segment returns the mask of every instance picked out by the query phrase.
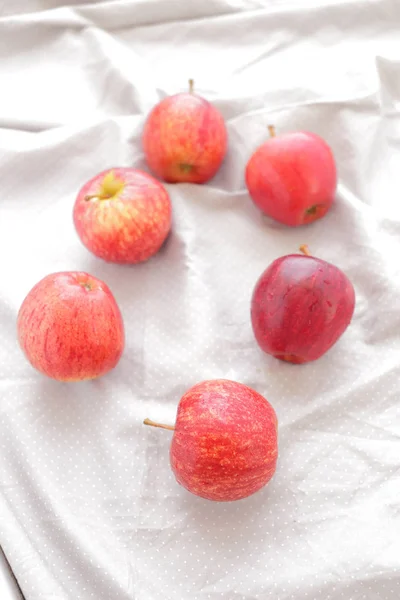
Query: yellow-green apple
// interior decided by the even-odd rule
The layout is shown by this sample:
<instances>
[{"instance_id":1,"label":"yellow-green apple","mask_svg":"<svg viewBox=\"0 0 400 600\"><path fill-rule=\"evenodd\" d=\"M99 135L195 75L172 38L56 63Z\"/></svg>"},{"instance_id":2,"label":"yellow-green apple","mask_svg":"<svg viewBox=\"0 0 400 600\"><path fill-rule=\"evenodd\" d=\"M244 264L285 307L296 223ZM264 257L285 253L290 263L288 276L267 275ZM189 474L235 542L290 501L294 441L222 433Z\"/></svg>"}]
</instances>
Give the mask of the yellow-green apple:
<instances>
[{"instance_id":1,"label":"yellow-green apple","mask_svg":"<svg viewBox=\"0 0 400 600\"><path fill-rule=\"evenodd\" d=\"M145 122L142 138L144 152L148 164L153 173L163 180L171 183L182 182L203 183L211 179L218 171L226 154L227 146L227 133L224 120L217 108L204 98L193 92L193 80L189 80L190 87L189 92L176 94L165 98L153 108Z\"/></svg>"},{"instance_id":2,"label":"yellow-green apple","mask_svg":"<svg viewBox=\"0 0 400 600\"><path fill-rule=\"evenodd\" d=\"M68 271L49 274L37 283L26 296L19 310L17 321L17 332L20 345L28 360L37 370L51 378L61 381L79 381L96 378L105 374L116 366L122 354L124 346L124 329L122 317L118 306L109 288L104 282L85 272Z\"/></svg>"},{"instance_id":3,"label":"yellow-green apple","mask_svg":"<svg viewBox=\"0 0 400 600\"><path fill-rule=\"evenodd\" d=\"M251 321L255 337L261 349L279 359L298 364L316 360L328 351L344 333L351 321L355 307L355 293L353 285L343 271L336 266L323 260L310 255L306 245L300 247L303 254L291 254L276 259L261 275L254 288L251 303Z\"/></svg>"},{"instance_id":4,"label":"yellow-green apple","mask_svg":"<svg viewBox=\"0 0 400 600\"><path fill-rule=\"evenodd\" d=\"M270 126L270 137L253 154L248 161L245 172L245 179L250 196L254 202L265 214L282 223L292 227L310 223L323 217L331 207L334 201L337 182L337 169L332 151L326 142L316 134L304 131L286 133L276 136L274 127Z\"/></svg>"},{"instance_id":5,"label":"yellow-green apple","mask_svg":"<svg viewBox=\"0 0 400 600\"><path fill-rule=\"evenodd\" d=\"M83 244L96 256L109 262L134 264L145 261L158 252L168 235L171 227L172 211L170 198L164 186L151 175L133 168L114 168L100 172L82 187L76 199L73 212L73 218L76 230Z\"/></svg>"},{"instance_id":6,"label":"yellow-green apple","mask_svg":"<svg viewBox=\"0 0 400 600\"><path fill-rule=\"evenodd\" d=\"M144 424L174 430L170 450L170 463L177 482L192 493L203 498L219 502L239 500L254 494L268 483L275 473L278 453L277 417L273 408L267 400L257 392L244 384L224 379L202 381L187 391L179 402L175 426L164 425L145 418Z\"/></svg>"}]
</instances>

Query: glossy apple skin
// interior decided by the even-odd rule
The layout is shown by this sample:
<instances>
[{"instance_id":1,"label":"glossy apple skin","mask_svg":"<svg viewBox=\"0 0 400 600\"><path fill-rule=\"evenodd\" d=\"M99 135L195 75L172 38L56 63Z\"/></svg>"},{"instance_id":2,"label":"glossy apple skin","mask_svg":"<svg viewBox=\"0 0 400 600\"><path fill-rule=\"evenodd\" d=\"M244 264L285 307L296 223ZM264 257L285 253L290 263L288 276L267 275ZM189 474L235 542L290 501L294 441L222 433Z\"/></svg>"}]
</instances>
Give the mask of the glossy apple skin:
<instances>
[{"instance_id":1,"label":"glossy apple skin","mask_svg":"<svg viewBox=\"0 0 400 600\"><path fill-rule=\"evenodd\" d=\"M278 453L277 438L277 419L274 409L263 396L243 384L228 380L220 379L201 382L190 389L181 399L178 408L175 429L170 450L170 460L172 469L178 482L190 492L200 497L219 502L237 500L250 496L267 484L275 473Z\"/></svg>"},{"instance_id":2,"label":"glossy apple skin","mask_svg":"<svg viewBox=\"0 0 400 600\"><path fill-rule=\"evenodd\" d=\"M162 184L148 174L134 168L116 168L103 171L90 180L81 188L75 202L73 213L74 224L81 241L89 251L105 261L122 264L135 264L145 261L158 252L170 232L172 216L171 202L168 193ZM89 196L94 196L89 200L85 200ZM111 197L103 199L102 195Z\"/></svg>"},{"instance_id":3,"label":"glossy apple skin","mask_svg":"<svg viewBox=\"0 0 400 600\"><path fill-rule=\"evenodd\" d=\"M337 184L337 171L333 153L325 141L317 135L307 132L294 132L271 137L254 152L247 164L245 174L246 185L253 201L265 214L282 223L292 227L308 224L323 217L331 207L334 201Z\"/></svg>"},{"instance_id":4,"label":"glossy apple skin","mask_svg":"<svg viewBox=\"0 0 400 600\"><path fill-rule=\"evenodd\" d=\"M105 374L116 366L124 350L124 328L121 314L117 304L108 286L100 280L84 272L59 272L48 275L37 283L28 294L21 305L17 319L17 330L19 343L25 355L34 368L51 378L61 381L79 381L96 378Z\"/></svg>"},{"instance_id":5,"label":"glossy apple skin","mask_svg":"<svg viewBox=\"0 0 400 600\"><path fill-rule=\"evenodd\" d=\"M330 349L345 331L351 321L355 307L355 293L352 283L339 268L316 257L294 254L278 258L266 269L259 279L254 289L251 304L251 320L255 338L263 351L279 359L294 363L304 363L318 359Z\"/></svg>"},{"instance_id":6,"label":"glossy apple skin","mask_svg":"<svg viewBox=\"0 0 400 600\"><path fill-rule=\"evenodd\" d=\"M174 183L180 182L205 183L215 175L221 166L227 150L227 133L224 120L219 111L209 102L203 98L193 93L181 93L166 98L153 108L145 123L142 138L143 148L148 165L154 174L167 182Z\"/></svg>"}]
</instances>

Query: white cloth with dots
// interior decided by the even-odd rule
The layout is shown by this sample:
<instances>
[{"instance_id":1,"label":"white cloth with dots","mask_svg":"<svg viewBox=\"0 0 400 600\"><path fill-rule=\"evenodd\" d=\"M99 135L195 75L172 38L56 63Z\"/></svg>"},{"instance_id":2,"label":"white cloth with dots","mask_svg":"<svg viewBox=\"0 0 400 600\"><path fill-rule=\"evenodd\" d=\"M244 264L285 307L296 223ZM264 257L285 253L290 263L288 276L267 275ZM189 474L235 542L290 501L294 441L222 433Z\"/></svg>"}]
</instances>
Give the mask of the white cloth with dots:
<instances>
[{"instance_id":1,"label":"white cloth with dots","mask_svg":"<svg viewBox=\"0 0 400 600\"><path fill-rule=\"evenodd\" d=\"M0 242L1 260L0 293L0 541L27 600L399 600L399 546L400 244L400 49L399 44L400 6L397 0L331 2L262 0L200 0L165 2L161 0L71 1L63 8L58 0L0 1ZM162 252L145 264L128 268L106 264L85 251L73 228L72 209L77 191L86 180L107 167L128 165L145 168L140 140L144 117L163 96L184 90L191 76L198 92L217 104L227 120L230 147L225 164L214 180L205 186L168 185L174 208L173 233ZM189 494L174 481L168 455L171 433L142 426L144 417L173 423L179 398L193 383L221 376L251 385L271 401L279 417L279 464L274 478L262 492L237 503L211 503ZM51 271L85 270L107 282L121 307L127 331L126 351L116 370L99 380L79 384L61 384L37 374L25 360L16 342L16 314L30 287ZM356 287L357 304L353 322L336 346L317 362L301 366L288 365L264 355L255 344L249 318L251 292L258 277L273 259L296 250L306 242L312 253L343 268ZM270 122L281 132L304 128L322 135L334 149L340 175L336 206L323 220L303 229L289 229L262 217L244 190L244 166L251 153L266 137Z\"/></svg>"}]
</instances>

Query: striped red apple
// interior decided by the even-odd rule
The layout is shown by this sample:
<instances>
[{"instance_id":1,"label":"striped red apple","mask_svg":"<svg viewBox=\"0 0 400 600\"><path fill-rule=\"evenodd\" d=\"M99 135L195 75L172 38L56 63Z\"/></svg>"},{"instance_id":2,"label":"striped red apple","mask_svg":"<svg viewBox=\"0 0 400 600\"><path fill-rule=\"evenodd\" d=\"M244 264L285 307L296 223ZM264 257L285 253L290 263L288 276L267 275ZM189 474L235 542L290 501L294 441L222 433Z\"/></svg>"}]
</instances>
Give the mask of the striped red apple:
<instances>
[{"instance_id":1,"label":"striped red apple","mask_svg":"<svg viewBox=\"0 0 400 600\"><path fill-rule=\"evenodd\" d=\"M275 474L278 452L277 418L273 408L263 396L244 384L224 379L218 379L200 382L185 393L179 402L175 426L165 425L146 419L144 424L174 430L170 450L170 463L177 482L193 494L209 500L222 502L239 500L254 494L266 485Z\"/></svg>"},{"instance_id":2,"label":"striped red apple","mask_svg":"<svg viewBox=\"0 0 400 600\"><path fill-rule=\"evenodd\" d=\"M68 271L49 274L37 283L26 296L19 310L17 321L17 329L20 346L32 366L48 377L61 381L80 381L100 377L114 368L121 357L124 347L124 327L121 313L112 293L104 282L85 272Z\"/></svg>"},{"instance_id":3,"label":"striped red apple","mask_svg":"<svg viewBox=\"0 0 400 600\"><path fill-rule=\"evenodd\" d=\"M73 218L76 230L83 244L96 256L106 261L123 264L136 264L147 260L159 251L171 230L172 210L169 196L163 185L149 174L133 168L120 167L102 171L83 185L77 196L73 212Z\"/></svg>"},{"instance_id":4,"label":"striped red apple","mask_svg":"<svg viewBox=\"0 0 400 600\"><path fill-rule=\"evenodd\" d=\"M245 178L250 197L260 210L275 220L292 227L308 224L321 218L329 211L334 201L337 183L337 173L335 161L332 151L324 139L314 133L303 131L295 131L276 135L274 126L270 126L270 137L256 149L246 165Z\"/></svg>"},{"instance_id":5,"label":"striped red apple","mask_svg":"<svg viewBox=\"0 0 400 600\"><path fill-rule=\"evenodd\" d=\"M181 93L166 97L153 108L145 122L142 137L143 148L148 165L154 174L167 182L174 183L178 182L205 183L215 175L221 166L227 150L227 133L224 120L217 108L204 98L194 92L192 79L189 83L189 92Z\"/></svg>"}]
</instances>

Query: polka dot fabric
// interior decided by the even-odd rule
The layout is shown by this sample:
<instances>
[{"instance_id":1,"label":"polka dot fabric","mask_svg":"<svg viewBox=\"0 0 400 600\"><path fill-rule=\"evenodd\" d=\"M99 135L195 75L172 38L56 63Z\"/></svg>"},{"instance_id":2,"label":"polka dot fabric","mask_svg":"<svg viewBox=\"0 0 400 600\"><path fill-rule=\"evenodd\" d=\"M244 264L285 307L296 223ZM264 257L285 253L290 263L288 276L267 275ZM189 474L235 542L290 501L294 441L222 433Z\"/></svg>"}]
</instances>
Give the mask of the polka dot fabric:
<instances>
[{"instance_id":1,"label":"polka dot fabric","mask_svg":"<svg viewBox=\"0 0 400 600\"><path fill-rule=\"evenodd\" d=\"M400 269L399 149L400 145L400 60L397 47L400 7L390 0L365 5L355 0L320 6L310 0L295 3L247 0L177 3L122 0L55 8L59 3L35 2L36 12L0 17L1 128L0 133L0 250L2 255L0 285L0 543L28 600L399 600L399 489ZM145 167L140 141L144 119L157 100L186 88L188 78L193 76L197 90L218 106L227 121L229 153L219 174L207 185L167 185L173 204L173 232L160 253L146 263L130 267L107 264L91 255L81 244L73 228L72 209L77 191L99 171L116 166ZM191 386L204 379L223 377L240 381L262 393L273 404L279 418L279 460L275 476L267 487L248 499L234 503L212 503L189 494L175 482L169 466L170 432L143 427L145 417L173 424L180 396ZM96 381L65 385L45 378L31 368L18 348L15 317L26 294L46 274L63 269L85 270L106 281L120 306L126 326L126 350L116 370ZM297 366L281 363L259 351L250 326L250 299L256 279L274 258L296 251L305 242L314 254L341 267L353 282L358 297L353 322L339 342L318 362ZM249 199L244 186L244 166L251 153L266 137L271 121L279 131L308 128L328 140L337 158L340 180L335 206L323 220L303 229L288 229L262 216Z\"/></svg>"}]
</instances>

